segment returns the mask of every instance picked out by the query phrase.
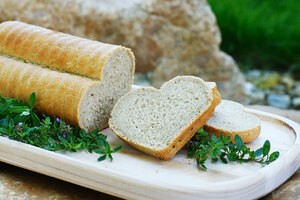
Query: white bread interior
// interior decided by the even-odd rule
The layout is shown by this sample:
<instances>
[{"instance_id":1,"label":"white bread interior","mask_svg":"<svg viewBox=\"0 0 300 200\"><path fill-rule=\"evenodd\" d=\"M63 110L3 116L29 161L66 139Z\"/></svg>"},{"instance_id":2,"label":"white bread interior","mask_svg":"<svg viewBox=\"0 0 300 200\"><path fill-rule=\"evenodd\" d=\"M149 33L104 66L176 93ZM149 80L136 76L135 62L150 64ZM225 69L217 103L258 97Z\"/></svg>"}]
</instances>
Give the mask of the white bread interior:
<instances>
[{"instance_id":1,"label":"white bread interior","mask_svg":"<svg viewBox=\"0 0 300 200\"><path fill-rule=\"evenodd\" d=\"M260 133L261 127L261 123L259 118L255 116L244 111L245 107L238 103L231 101L226 100L222 100L220 104L216 108L214 113L210 119L206 123L204 126L204 130L210 133L214 133L217 136L219 136L221 131L224 136L230 135L233 142L234 136L237 135L241 136L244 143L250 142L256 138L257 138Z\"/></svg>"},{"instance_id":2,"label":"white bread interior","mask_svg":"<svg viewBox=\"0 0 300 200\"><path fill-rule=\"evenodd\" d=\"M160 90L151 87L141 88L132 91L121 97L113 109L109 123L110 128L122 139L138 149L156 157L167 160L173 156L194 134L212 115L215 107L220 100L218 95L214 95L211 87L205 83L202 79L190 76L179 76L169 81L162 86Z\"/></svg>"},{"instance_id":3,"label":"white bread interior","mask_svg":"<svg viewBox=\"0 0 300 200\"><path fill-rule=\"evenodd\" d=\"M101 76L101 80L98 84L93 87L89 88L85 95L83 97L80 103L79 110L79 126L89 131L93 130L96 128L102 129L108 127L108 121L111 111L119 98L131 90L132 82L133 84L134 68L134 61L133 54L128 49L124 48L120 48L115 50L105 63L102 70Z\"/></svg>"}]
</instances>

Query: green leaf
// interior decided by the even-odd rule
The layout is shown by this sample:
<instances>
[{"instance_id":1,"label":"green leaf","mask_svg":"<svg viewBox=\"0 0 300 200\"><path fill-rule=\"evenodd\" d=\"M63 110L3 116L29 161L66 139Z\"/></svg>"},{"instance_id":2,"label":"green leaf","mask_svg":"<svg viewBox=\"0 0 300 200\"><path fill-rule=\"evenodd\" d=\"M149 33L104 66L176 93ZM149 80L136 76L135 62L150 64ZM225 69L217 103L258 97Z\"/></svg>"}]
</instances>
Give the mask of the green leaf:
<instances>
[{"instance_id":1,"label":"green leaf","mask_svg":"<svg viewBox=\"0 0 300 200\"><path fill-rule=\"evenodd\" d=\"M205 163L200 163L201 167L205 170L207 170L207 167L203 164Z\"/></svg>"},{"instance_id":2,"label":"green leaf","mask_svg":"<svg viewBox=\"0 0 300 200\"><path fill-rule=\"evenodd\" d=\"M266 140L263 146L263 157L267 156L270 150L270 144L269 140Z\"/></svg>"},{"instance_id":3,"label":"green leaf","mask_svg":"<svg viewBox=\"0 0 300 200\"><path fill-rule=\"evenodd\" d=\"M276 152L274 152L270 155L269 160L269 162L273 162L273 161L277 160L280 154L277 150Z\"/></svg>"},{"instance_id":4,"label":"green leaf","mask_svg":"<svg viewBox=\"0 0 300 200\"><path fill-rule=\"evenodd\" d=\"M227 160L225 158L225 154L223 154L220 156L220 160L225 164L228 164Z\"/></svg>"},{"instance_id":5,"label":"green leaf","mask_svg":"<svg viewBox=\"0 0 300 200\"><path fill-rule=\"evenodd\" d=\"M30 117L32 121L34 126L39 126L40 124L40 120L36 114L35 113L31 113L31 116Z\"/></svg>"},{"instance_id":6,"label":"green leaf","mask_svg":"<svg viewBox=\"0 0 300 200\"><path fill-rule=\"evenodd\" d=\"M93 151L98 154L106 154L106 151L102 149L94 149Z\"/></svg>"},{"instance_id":7,"label":"green leaf","mask_svg":"<svg viewBox=\"0 0 300 200\"><path fill-rule=\"evenodd\" d=\"M223 147L224 145L222 141L218 141L215 145L215 148L219 149Z\"/></svg>"},{"instance_id":8,"label":"green leaf","mask_svg":"<svg viewBox=\"0 0 300 200\"><path fill-rule=\"evenodd\" d=\"M10 131L8 129L0 127L0 134L3 133L1 134L9 135L10 133Z\"/></svg>"},{"instance_id":9,"label":"green leaf","mask_svg":"<svg viewBox=\"0 0 300 200\"><path fill-rule=\"evenodd\" d=\"M36 94L37 93L33 92L30 97L29 100L29 107L32 108L36 100Z\"/></svg>"},{"instance_id":10,"label":"green leaf","mask_svg":"<svg viewBox=\"0 0 300 200\"><path fill-rule=\"evenodd\" d=\"M111 153L111 149L109 143L107 141L105 147L107 153L110 154Z\"/></svg>"},{"instance_id":11,"label":"green leaf","mask_svg":"<svg viewBox=\"0 0 300 200\"><path fill-rule=\"evenodd\" d=\"M229 153L227 156L228 160L233 162L237 160L237 157L235 153Z\"/></svg>"},{"instance_id":12,"label":"green leaf","mask_svg":"<svg viewBox=\"0 0 300 200\"><path fill-rule=\"evenodd\" d=\"M107 155L106 154L102 156L97 159L98 162L100 162L106 159Z\"/></svg>"},{"instance_id":13,"label":"green leaf","mask_svg":"<svg viewBox=\"0 0 300 200\"><path fill-rule=\"evenodd\" d=\"M226 143L230 140L230 136L227 136L223 138L223 142Z\"/></svg>"},{"instance_id":14,"label":"green leaf","mask_svg":"<svg viewBox=\"0 0 300 200\"><path fill-rule=\"evenodd\" d=\"M216 143L218 141L217 137L213 134L211 139L213 143Z\"/></svg>"},{"instance_id":15,"label":"green leaf","mask_svg":"<svg viewBox=\"0 0 300 200\"><path fill-rule=\"evenodd\" d=\"M236 146L238 151L240 151L242 149L243 145L244 145L242 140L240 136L239 135L235 135L234 139L235 143Z\"/></svg>"},{"instance_id":16,"label":"green leaf","mask_svg":"<svg viewBox=\"0 0 300 200\"><path fill-rule=\"evenodd\" d=\"M13 113L15 113L19 114L25 112L23 111L28 111L28 107L26 106L12 106L14 107L10 107L9 111Z\"/></svg>"},{"instance_id":17,"label":"green leaf","mask_svg":"<svg viewBox=\"0 0 300 200\"><path fill-rule=\"evenodd\" d=\"M3 114L7 111L9 110L11 104L6 102L5 102L1 104L0 105L0 113Z\"/></svg>"},{"instance_id":18,"label":"green leaf","mask_svg":"<svg viewBox=\"0 0 300 200\"><path fill-rule=\"evenodd\" d=\"M82 144L80 143L78 144L73 148L78 150L82 149Z\"/></svg>"},{"instance_id":19,"label":"green leaf","mask_svg":"<svg viewBox=\"0 0 300 200\"><path fill-rule=\"evenodd\" d=\"M64 146L68 147L68 143L67 143L66 139L65 139L61 136L58 137L58 138Z\"/></svg>"},{"instance_id":20,"label":"green leaf","mask_svg":"<svg viewBox=\"0 0 300 200\"><path fill-rule=\"evenodd\" d=\"M263 153L263 148L262 147L258 149L254 152L254 156L257 157L261 156Z\"/></svg>"},{"instance_id":21,"label":"green leaf","mask_svg":"<svg viewBox=\"0 0 300 200\"><path fill-rule=\"evenodd\" d=\"M113 158L111 154L108 154L108 156L111 162L112 160L113 162Z\"/></svg>"},{"instance_id":22,"label":"green leaf","mask_svg":"<svg viewBox=\"0 0 300 200\"><path fill-rule=\"evenodd\" d=\"M117 147L112 150L111 153L114 153L122 149L123 146L121 145Z\"/></svg>"}]
</instances>

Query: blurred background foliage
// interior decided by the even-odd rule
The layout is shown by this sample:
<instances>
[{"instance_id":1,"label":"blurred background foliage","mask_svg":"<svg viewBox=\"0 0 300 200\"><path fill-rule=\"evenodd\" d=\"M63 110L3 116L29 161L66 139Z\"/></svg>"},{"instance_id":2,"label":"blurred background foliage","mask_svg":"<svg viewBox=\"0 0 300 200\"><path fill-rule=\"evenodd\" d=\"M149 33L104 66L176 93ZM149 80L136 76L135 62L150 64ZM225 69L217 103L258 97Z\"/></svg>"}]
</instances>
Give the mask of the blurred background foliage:
<instances>
[{"instance_id":1,"label":"blurred background foliage","mask_svg":"<svg viewBox=\"0 0 300 200\"><path fill-rule=\"evenodd\" d=\"M288 71L300 78L300 0L208 0L217 18L218 24L222 33L222 42L221 49L233 56L243 71L254 69Z\"/></svg>"}]
</instances>

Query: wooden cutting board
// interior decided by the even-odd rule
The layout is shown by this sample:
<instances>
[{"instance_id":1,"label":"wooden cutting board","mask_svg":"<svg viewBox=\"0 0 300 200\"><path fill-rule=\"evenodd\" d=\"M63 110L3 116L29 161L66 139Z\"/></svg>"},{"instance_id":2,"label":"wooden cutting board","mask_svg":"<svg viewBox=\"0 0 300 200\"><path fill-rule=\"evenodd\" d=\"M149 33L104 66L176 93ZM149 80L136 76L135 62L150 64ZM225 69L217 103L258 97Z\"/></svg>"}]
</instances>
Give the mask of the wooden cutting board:
<instances>
[{"instance_id":1,"label":"wooden cutting board","mask_svg":"<svg viewBox=\"0 0 300 200\"><path fill-rule=\"evenodd\" d=\"M115 153L113 162L105 161L101 162L97 162L98 155L89 153L85 151L75 153L63 152L53 152L41 149L33 146L10 140L4 137L0 137L0 161L21 167L99 191L127 199L244 199L254 199L265 195L275 189L290 177L299 168L300 144L300 128L299 124L285 118L263 112L248 109L247 111L257 115L262 121L262 131L260 136L254 141L247 145L252 149L256 149L262 146L266 139L270 140L271 144L271 151L280 151L280 157L273 163L264 167L256 163L230 163L226 165L219 162L215 163L207 162L208 171L204 171L196 167L196 163L191 159L186 157L186 150L182 149L173 158L168 161L162 161L144 154L125 144L112 133L110 129L101 131L108 136L110 142L113 147L122 144L124 148L119 152Z\"/></svg>"}]
</instances>

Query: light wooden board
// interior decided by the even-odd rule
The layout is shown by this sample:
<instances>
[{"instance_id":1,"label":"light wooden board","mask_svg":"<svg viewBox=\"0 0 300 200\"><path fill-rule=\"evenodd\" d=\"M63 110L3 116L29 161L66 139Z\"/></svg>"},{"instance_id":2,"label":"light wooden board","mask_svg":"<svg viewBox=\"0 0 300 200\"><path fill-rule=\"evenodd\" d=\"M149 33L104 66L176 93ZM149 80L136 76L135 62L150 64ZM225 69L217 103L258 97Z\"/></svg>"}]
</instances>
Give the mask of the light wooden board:
<instances>
[{"instance_id":1,"label":"light wooden board","mask_svg":"<svg viewBox=\"0 0 300 200\"><path fill-rule=\"evenodd\" d=\"M260 136L254 141L248 145L252 149L256 149L262 145L267 138L271 143L271 151L280 151L280 156L278 160L267 166L263 167L259 164L255 163L243 163L245 164L233 163L227 164L207 162L208 171L198 170L195 163L192 159L187 158L185 149L180 150L177 155L168 161L163 161L153 158L142 153L125 144L120 140L108 129L101 131L108 135L109 140L113 147L121 144L125 147L119 152L114 155L114 162L107 161L97 162L98 155L89 153L85 151L75 153L63 152L51 152L33 146L10 140L4 137L0 137L0 161L21 167L99 191L124 198L133 199L250 199L258 198L265 195L275 189L285 181L298 169L299 165L300 146L299 141L300 128L298 124L290 120L274 115L263 112L248 109L247 111L255 114L262 119L262 131Z\"/></svg>"}]
</instances>

